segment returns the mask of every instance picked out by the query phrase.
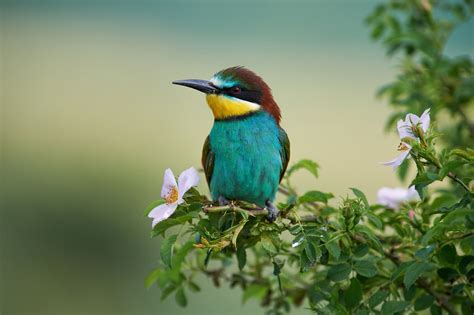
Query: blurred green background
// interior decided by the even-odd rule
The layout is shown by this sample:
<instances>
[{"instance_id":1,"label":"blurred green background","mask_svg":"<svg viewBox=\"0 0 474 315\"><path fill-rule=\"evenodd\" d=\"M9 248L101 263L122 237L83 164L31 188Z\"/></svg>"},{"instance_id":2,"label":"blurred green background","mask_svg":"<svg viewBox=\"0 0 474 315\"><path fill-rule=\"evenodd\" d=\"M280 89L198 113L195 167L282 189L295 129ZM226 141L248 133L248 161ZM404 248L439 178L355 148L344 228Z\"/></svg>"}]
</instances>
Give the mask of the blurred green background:
<instances>
[{"instance_id":1,"label":"blurred green background","mask_svg":"<svg viewBox=\"0 0 474 315\"><path fill-rule=\"evenodd\" d=\"M383 127L390 108L374 98L376 88L391 80L396 70L392 62L384 57L383 49L370 42L363 20L377 1L260 1L256 2L214 1L131 1L2 1L0 6L1 152L1 314L249 314L261 314L257 304L250 302L242 306L240 290L213 288L208 279L201 279L206 291L190 296L190 305L185 309L178 308L172 298L160 303L158 289L145 290L143 281L159 259L159 239L149 239L151 221L142 215L147 203L159 197L163 170L169 166L177 173L191 165L199 166L202 144L212 125L213 119L202 94L169 84L174 79L196 78L209 79L216 71L229 66L244 65L262 75L272 88L283 114L282 126L287 130L292 144L292 162L305 158L315 159L322 167L319 180L300 174L297 183L301 190L311 188L346 195L349 187L360 187L373 201L378 187L400 185L391 169L377 164L396 156L397 134L384 134ZM450 40L448 53L455 55L474 50L473 35L474 23L462 25Z\"/></svg>"}]
</instances>

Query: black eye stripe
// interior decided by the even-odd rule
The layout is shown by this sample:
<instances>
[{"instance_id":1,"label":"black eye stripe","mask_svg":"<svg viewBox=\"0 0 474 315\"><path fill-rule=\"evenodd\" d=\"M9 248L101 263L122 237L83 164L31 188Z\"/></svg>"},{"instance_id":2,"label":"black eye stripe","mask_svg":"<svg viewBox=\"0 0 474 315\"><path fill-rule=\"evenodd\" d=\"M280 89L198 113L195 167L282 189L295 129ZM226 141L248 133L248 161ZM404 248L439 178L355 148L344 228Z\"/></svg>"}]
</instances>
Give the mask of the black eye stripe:
<instances>
[{"instance_id":1,"label":"black eye stripe","mask_svg":"<svg viewBox=\"0 0 474 315\"><path fill-rule=\"evenodd\" d=\"M240 99L254 103L260 104L262 96L262 93L258 91L241 90L239 93L225 92L227 95Z\"/></svg>"}]
</instances>

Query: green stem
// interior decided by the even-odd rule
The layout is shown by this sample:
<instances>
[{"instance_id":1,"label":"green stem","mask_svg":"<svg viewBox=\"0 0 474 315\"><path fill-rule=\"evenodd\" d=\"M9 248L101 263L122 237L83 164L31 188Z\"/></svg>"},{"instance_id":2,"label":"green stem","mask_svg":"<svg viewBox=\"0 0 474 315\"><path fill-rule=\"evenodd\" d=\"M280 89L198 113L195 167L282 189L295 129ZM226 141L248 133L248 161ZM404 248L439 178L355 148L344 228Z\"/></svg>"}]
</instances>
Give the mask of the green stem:
<instances>
[{"instance_id":1,"label":"green stem","mask_svg":"<svg viewBox=\"0 0 474 315\"><path fill-rule=\"evenodd\" d=\"M471 192L470 188L461 180L453 173L451 172L449 172L447 176L453 180L454 181L460 184L467 192Z\"/></svg>"}]
</instances>

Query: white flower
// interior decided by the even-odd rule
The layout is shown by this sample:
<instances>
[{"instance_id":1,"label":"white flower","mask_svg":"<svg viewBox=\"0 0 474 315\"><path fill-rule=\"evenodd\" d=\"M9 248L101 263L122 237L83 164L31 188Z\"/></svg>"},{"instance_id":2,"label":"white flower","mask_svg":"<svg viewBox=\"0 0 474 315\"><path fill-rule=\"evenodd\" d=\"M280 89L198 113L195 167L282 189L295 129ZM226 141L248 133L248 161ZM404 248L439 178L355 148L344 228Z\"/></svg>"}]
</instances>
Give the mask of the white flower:
<instances>
[{"instance_id":1,"label":"white flower","mask_svg":"<svg viewBox=\"0 0 474 315\"><path fill-rule=\"evenodd\" d=\"M197 171L194 167L190 167L181 173L178 178L178 183L176 183L175 177L171 169L166 169L164 175L163 184L161 192L161 197L165 199L165 203L158 206L151 210L148 217L153 219L152 226L153 227L159 222L164 220L171 216L179 205L184 202L183 197L186 192L192 187L197 186L199 182L199 175Z\"/></svg>"},{"instance_id":2,"label":"white flower","mask_svg":"<svg viewBox=\"0 0 474 315\"><path fill-rule=\"evenodd\" d=\"M420 117L410 113L406 115L405 120L399 120L397 124L397 128L401 141L405 138L409 138L419 140L419 138L417 135L417 130L419 124L424 133L428 130L430 122L430 117L429 113L430 109L426 109Z\"/></svg>"},{"instance_id":3,"label":"white flower","mask_svg":"<svg viewBox=\"0 0 474 315\"><path fill-rule=\"evenodd\" d=\"M397 128L399 136L402 141L397 150L403 152L396 158L390 161L386 162L382 162L383 165L392 166L394 170L400 165L402 164L404 160L410 157L409 153L412 147L402 140L407 138L419 141L419 131L418 127L420 126L424 134L428 130L430 122L430 114L429 116L430 108L426 109L420 117L410 113L406 115L405 120L400 119L397 124Z\"/></svg>"},{"instance_id":4,"label":"white flower","mask_svg":"<svg viewBox=\"0 0 474 315\"><path fill-rule=\"evenodd\" d=\"M419 200L419 196L413 185L409 189L399 188L392 188L384 187L378 190L377 195L379 204L386 206L393 209L398 209L400 206L402 204L410 201Z\"/></svg>"},{"instance_id":5,"label":"white flower","mask_svg":"<svg viewBox=\"0 0 474 315\"><path fill-rule=\"evenodd\" d=\"M394 170L400 165L402 164L405 159L410 158L409 154L412 147L408 144L403 142L401 142L397 150L402 152L399 156L392 160L387 162L382 162L381 164L389 166L392 166Z\"/></svg>"}]
</instances>

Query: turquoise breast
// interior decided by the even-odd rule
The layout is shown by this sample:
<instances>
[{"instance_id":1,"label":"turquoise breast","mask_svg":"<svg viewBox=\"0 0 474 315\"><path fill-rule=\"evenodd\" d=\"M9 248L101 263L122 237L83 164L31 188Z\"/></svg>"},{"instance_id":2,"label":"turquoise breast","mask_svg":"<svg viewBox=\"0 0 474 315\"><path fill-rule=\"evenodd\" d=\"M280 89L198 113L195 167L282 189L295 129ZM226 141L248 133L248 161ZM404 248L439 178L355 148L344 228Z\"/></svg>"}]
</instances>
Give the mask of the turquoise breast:
<instances>
[{"instance_id":1,"label":"turquoise breast","mask_svg":"<svg viewBox=\"0 0 474 315\"><path fill-rule=\"evenodd\" d=\"M273 117L267 113L262 111L245 117L232 120L215 121L210 134L210 143L211 149L214 154L214 166L210 186L212 198L216 200L221 196L229 200L241 200L253 203L263 207L267 200L274 201L279 183L282 161L280 153L282 149L279 139L279 127Z\"/></svg>"}]
</instances>

